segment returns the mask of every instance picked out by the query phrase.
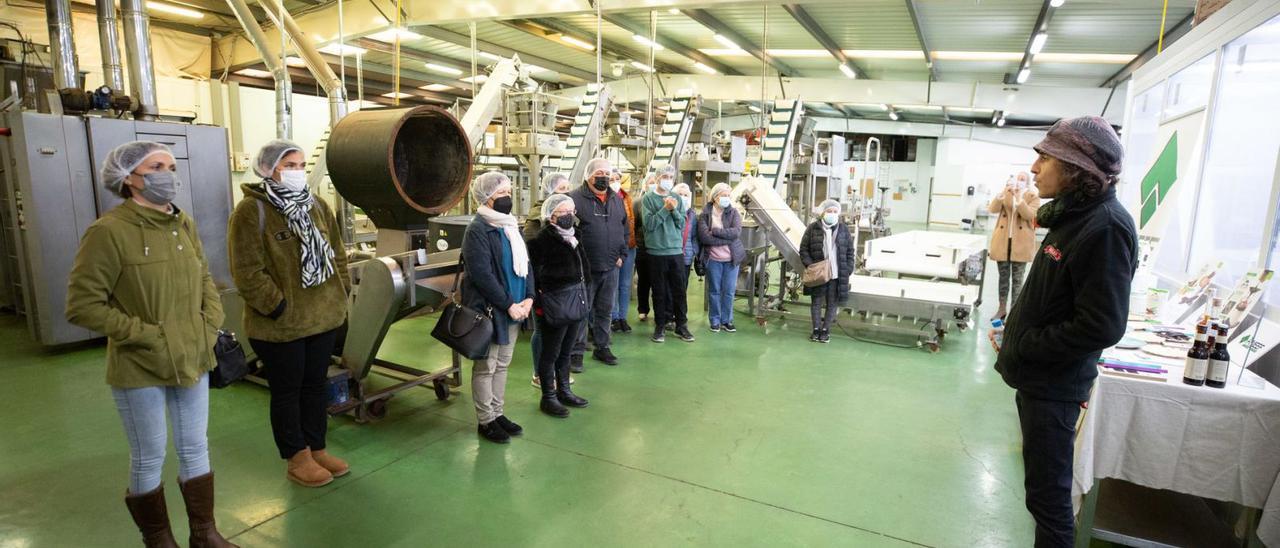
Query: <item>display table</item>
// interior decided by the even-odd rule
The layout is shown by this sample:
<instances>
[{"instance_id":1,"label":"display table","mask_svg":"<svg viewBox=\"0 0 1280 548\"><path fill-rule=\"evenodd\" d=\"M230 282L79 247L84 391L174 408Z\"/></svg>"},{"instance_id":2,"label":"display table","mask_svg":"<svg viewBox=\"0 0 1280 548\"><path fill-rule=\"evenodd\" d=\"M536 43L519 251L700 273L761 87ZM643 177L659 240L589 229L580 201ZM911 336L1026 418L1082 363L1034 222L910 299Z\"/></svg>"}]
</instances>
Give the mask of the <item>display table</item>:
<instances>
[{"instance_id":1,"label":"display table","mask_svg":"<svg viewBox=\"0 0 1280 548\"><path fill-rule=\"evenodd\" d=\"M1182 367L1173 360L1152 359L1135 351L1109 351L1108 356L1125 361L1155 363L1169 370L1165 381L1100 374L1078 436L1075 458L1073 492L1077 499L1092 490L1096 480L1114 478L1150 488L1170 490L1199 497L1233 502L1262 511L1256 534L1267 546L1280 546L1280 389L1266 382L1261 390L1235 385L1239 369L1232 369L1226 389L1190 386L1182 383ZM1088 507L1083 513L1078 535L1086 547L1093 523ZM1086 498L1085 507L1095 502Z\"/></svg>"}]
</instances>

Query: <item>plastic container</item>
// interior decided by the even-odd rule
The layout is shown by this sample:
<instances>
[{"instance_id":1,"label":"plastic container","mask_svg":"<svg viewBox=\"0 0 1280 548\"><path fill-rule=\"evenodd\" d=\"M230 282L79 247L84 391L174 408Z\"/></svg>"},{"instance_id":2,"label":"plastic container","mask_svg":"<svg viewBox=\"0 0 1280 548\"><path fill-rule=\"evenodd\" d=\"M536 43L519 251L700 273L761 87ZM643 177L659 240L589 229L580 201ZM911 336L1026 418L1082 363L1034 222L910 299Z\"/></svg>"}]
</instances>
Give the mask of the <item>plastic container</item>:
<instances>
[{"instance_id":1,"label":"plastic container","mask_svg":"<svg viewBox=\"0 0 1280 548\"><path fill-rule=\"evenodd\" d=\"M1003 340L1003 333L1006 325L1002 319L994 319L991 321L993 338L997 346L1002 346Z\"/></svg>"}]
</instances>

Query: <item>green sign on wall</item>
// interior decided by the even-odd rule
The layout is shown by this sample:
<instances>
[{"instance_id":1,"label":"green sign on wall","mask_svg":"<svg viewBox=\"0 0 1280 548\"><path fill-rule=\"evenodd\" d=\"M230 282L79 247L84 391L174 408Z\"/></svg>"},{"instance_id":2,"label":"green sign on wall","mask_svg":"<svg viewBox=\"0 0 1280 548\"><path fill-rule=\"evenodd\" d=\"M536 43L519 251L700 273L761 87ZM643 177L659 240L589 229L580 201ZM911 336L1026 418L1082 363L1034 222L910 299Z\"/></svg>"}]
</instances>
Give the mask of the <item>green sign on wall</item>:
<instances>
[{"instance_id":1,"label":"green sign on wall","mask_svg":"<svg viewBox=\"0 0 1280 548\"><path fill-rule=\"evenodd\" d=\"M1141 197L1142 201L1140 227L1145 227L1167 195L1177 179L1177 132L1175 131L1153 165L1141 181Z\"/></svg>"}]
</instances>

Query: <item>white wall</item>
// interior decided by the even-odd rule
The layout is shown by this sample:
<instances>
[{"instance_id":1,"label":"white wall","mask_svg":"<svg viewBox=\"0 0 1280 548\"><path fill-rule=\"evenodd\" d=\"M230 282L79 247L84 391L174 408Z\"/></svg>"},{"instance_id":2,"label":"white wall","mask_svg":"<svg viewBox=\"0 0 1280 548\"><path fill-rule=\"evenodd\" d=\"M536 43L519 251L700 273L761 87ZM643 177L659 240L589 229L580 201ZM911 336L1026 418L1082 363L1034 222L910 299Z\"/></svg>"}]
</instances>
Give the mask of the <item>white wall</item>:
<instances>
[{"instance_id":1,"label":"white wall","mask_svg":"<svg viewBox=\"0 0 1280 548\"><path fill-rule=\"evenodd\" d=\"M933 187L933 201L929 223L947 226L959 226L962 219L973 218L978 208L984 207L995 192L1004 185L1009 176L1021 171L1028 171L1035 158L1035 153L1031 148L965 138L945 138L939 139ZM976 190L973 196L968 196L968 189L971 185Z\"/></svg>"},{"instance_id":2,"label":"white wall","mask_svg":"<svg viewBox=\"0 0 1280 548\"><path fill-rule=\"evenodd\" d=\"M880 181L889 187L886 204L890 209L889 220L893 222L918 223L922 224L927 222L931 196L932 180L934 176L934 160L936 140L922 138L917 141L916 162L884 162ZM902 199L896 198L899 193Z\"/></svg>"}]
</instances>

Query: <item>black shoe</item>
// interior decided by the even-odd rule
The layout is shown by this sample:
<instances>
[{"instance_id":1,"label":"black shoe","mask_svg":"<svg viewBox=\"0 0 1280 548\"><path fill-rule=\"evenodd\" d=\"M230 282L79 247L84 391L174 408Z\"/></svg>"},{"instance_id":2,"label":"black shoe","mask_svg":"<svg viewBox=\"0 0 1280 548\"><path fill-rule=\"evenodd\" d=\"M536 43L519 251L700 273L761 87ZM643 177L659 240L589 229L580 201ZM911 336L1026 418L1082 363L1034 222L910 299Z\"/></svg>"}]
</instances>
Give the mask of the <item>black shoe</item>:
<instances>
[{"instance_id":1,"label":"black shoe","mask_svg":"<svg viewBox=\"0 0 1280 548\"><path fill-rule=\"evenodd\" d=\"M502 444L510 443L510 435L499 426L496 420L486 424L482 424L478 426L478 431L479 435L492 442Z\"/></svg>"},{"instance_id":2,"label":"black shoe","mask_svg":"<svg viewBox=\"0 0 1280 548\"><path fill-rule=\"evenodd\" d=\"M504 431L511 436L520 436L523 432L523 428L503 415L498 416L494 422Z\"/></svg>"},{"instance_id":3,"label":"black shoe","mask_svg":"<svg viewBox=\"0 0 1280 548\"><path fill-rule=\"evenodd\" d=\"M612 320L611 322L611 326L610 328L611 332L616 333L621 331L620 325L618 320Z\"/></svg>"},{"instance_id":4,"label":"black shoe","mask_svg":"<svg viewBox=\"0 0 1280 548\"><path fill-rule=\"evenodd\" d=\"M814 342L818 342L819 340L821 330L817 328L813 329L809 340Z\"/></svg>"},{"instance_id":5,"label":"black shoe","mask_svg":"<svg viewBox=\"0 0 1280 548\"><path fill-rule=\"evenodd\" d=\"M659 326L651 337L651 341L657 343L661 343L665 342L665 328L660 326Z\"/></svg>"},{"instance_id":6,"label":"black shoe","mask_svg":"<svg viewBox=\"0 0 1280 548\"><path fill-rule=\"evenodd\" d=\"M584 357L581 355L572 355L570 363L570 371L573 373L582 373L584 370Z\"/></svg>"},{"instance_id":7,"label":"black shoe","mask_svg":"<svg viewBox=\"0 0 1280 548\"><path fill-rule=\"evenodd\" d=\"M622 333L631 333L633 329L624 318L623 320L619 320L619 328Z\"/></svg>"},{"instance_id":8,"label":"black shoe","mask_svg":"<svg viewBox=\"0 0 1280 548\"><path fill-rule=\"evenodd\" d=\"M818 340L822 343L830 343L830 329L824 329L820 331Z\"/></svg>"},{"instance_id":9,"label":"black shoe","mask_svg":"<svg viewBox=\"0 0 1280 548\"><path fill-rule=\"evenodd\" d=\"M618 365L618 359L607 346L603 348L597 348L593 353L593 358L610 366L614 366Z\"/></svg>"},{"instance_id":10,"label":"black shoe","mask_svg":"<svg viewBox=\"0 0 1280 548\"><path fill-rule=\"evenodd\" d=\"M720 327L726 332L733 333L737 332L736 327L731 323L726 323Z\"/></svg>"},{"instance_id":11,"label":"black shoe","mask_svg":"<svg viewBox=\"0 0 1280 548\"><path fill-rule=\"evenodd\" d=\"M569 416L570 412L559 400L554 394L546 394L541 399L539 407L542 412L548 415L558 418L565 418Z\"/></svg>"},{"instance_id":12,"label":"black shoe","mask_svg":"<svg viewBox=\"0 0 1280 548\"><path fill-rule=\"evenodd\" d=\"M571 407L580 408L588 407L589 401L576 395L570 390L557 390L557 398L561 404Z\"/></svg>"},{"instance_id":13,"label":"black shoe","mask_svg":"<svg viewBox=\"0 0 1280 548\"><path fill-rule=\"evenodd\" d=\"M675 333L679 338L685 342L694 342L695 338L686 326L680 326L675 329Z\"/></svg>"},{"instance_id":14,"label":"black shoe","mask_svg":"<svg viewBox=\"0 0 1280 548\"><path fill-rule=\"evenodd\" d=\"M721 331L721 326L717 325L711 325L709 329L711 332L716 333Z\"/></svg>"}]
</instances>

